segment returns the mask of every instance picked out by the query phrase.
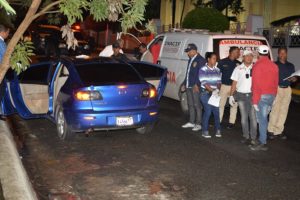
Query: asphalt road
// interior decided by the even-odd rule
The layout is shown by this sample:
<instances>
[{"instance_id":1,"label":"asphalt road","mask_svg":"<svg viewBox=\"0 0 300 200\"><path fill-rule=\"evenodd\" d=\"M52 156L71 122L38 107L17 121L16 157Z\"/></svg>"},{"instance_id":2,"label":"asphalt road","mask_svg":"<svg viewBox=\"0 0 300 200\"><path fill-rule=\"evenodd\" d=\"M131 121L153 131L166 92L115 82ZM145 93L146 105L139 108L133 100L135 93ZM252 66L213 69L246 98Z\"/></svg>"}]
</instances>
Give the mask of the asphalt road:
<instances>
[{"instance_id":1,"label":"asphalt road","mask_svg":"<svg viewBox=\"0 0 300 200\"><path fill-rule=\"evenodd\" d=\"M186 119L182 116L178 102L164 98L161 102L160 119L153 132L148 135L137 134L134 130L94 133L89 138L79 134L73 142L63 142L57 138L55 125L44 119L24 121L15 118L13 124L15 132L26 136L26 150L23 161L40 199L56 198L65 199L108 200L175 200L179 199L204 200L221 200L272 199L293 200L300 199L300 104L292 104L286 126L288 140L276 140L268 142L269 150L265 152L251 152L247 146L240 143L241 135L241 128L239 124L232 130L223 130L223 138L204 139L200 136L200 132L194 133L190 130L185 130L180 127Z\"/></svg>"}]
</instances>

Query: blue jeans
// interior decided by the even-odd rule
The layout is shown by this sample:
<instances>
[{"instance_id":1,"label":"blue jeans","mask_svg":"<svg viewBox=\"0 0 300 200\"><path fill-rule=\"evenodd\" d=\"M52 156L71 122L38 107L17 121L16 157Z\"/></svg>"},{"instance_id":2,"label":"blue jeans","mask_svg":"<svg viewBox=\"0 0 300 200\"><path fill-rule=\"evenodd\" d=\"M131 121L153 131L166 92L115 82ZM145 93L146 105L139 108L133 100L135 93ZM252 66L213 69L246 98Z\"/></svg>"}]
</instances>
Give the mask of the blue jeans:
<instances>
[{"instance_id":1,"label":"blue jeans","mask_svg":"<svg viewBox=\"0 0 300 200\"><path fill-rule=\"evenodd\" d=\"M273 102L275 98L275 96L274 95L270 95L266 94L268 95L262 95L260 100L258 104L259 111L257 113L256 111L257 118L259 125L259 142L262 144L266 144L267 142L267 134L268 120L268 116L271 110Z\"/></svg>"},{"instance_id":2,"label":"blue jeans","mask_svg":"<svg viewBox=\"0 0 300 200\"><path fill-rule=\"evenodd\" d=\"M214 117L215 125L215 131L220 130L220 120L219 111L219 107L216 107L208 104L209 99L211 95L210 94L206 92L202 92L200 96L200 99L203 106L204 110L202 121L202 131L204 132L208 132L209 120L212 113L213 113Z\"/></svg>"}]
</instances>

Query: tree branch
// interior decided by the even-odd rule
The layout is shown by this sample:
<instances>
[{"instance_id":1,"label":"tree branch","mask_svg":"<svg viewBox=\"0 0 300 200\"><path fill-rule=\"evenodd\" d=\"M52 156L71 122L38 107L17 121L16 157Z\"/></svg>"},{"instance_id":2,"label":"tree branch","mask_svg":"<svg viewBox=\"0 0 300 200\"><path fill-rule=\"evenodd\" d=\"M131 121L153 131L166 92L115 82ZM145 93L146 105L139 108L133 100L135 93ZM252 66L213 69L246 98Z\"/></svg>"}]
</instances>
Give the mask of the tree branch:
<instances>
[{"instance_id":1,"label":"tree branch","mask_svg":"<svg viewBox=\"0 0 300 200\"><path fill-rule=\"evenodd\" d=\"M33 20L34 20L39 17L45 14L47 14L47 12L51 12L53 11L49 11L49 10L57 5L58 5L63 1L61 0L57 0L59 1L55 1L51 3L44 7L41 11L37 13L33 16Z\"/></svg>"},{"instance_id":2,"label":"tree branch","mask_svg":"<svg viewBox=\"0 0 300 200\"><path fill-rule=\"evenodd\" d=\"M59 13L59 11L57 10L52 10L54 11L50 11L44 12L44 14L48 14Z\"/></svg>"}]
</instances>

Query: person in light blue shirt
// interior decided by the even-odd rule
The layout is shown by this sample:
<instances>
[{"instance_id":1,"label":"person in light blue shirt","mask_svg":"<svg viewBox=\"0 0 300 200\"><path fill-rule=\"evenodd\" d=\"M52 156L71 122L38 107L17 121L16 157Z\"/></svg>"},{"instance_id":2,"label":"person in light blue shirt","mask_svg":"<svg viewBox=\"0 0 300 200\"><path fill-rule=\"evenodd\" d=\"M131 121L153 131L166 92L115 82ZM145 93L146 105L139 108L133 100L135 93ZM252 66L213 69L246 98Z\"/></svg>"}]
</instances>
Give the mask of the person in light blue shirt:
<instances>
[{"instance_id":1,"label":"person in light blue shirt","mask_svg":"<svg viewBox=\"0 0 300 200\"><path fill-rule=\"evenodd\" d=\"M6 51L6 44L4 40L9 36L9 28L1 24L0 23L0 63L2 63L3 58ZM5 90L5 88L4 81L2 81L0 85L0 120L4 120L5 118L3 117L2 102Z\"/></svg>"}]
</instances>

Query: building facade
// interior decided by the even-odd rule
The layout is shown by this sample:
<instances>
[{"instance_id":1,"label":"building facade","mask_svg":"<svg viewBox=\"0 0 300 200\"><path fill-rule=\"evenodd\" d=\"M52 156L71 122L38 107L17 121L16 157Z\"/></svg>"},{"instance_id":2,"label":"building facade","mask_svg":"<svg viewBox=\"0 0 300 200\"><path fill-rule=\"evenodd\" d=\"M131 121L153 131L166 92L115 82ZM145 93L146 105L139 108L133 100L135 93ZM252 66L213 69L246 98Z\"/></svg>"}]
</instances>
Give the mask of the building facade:
<instances>
[{"instance_id":1,"label":"building facade","mask_svg":"<svg viewBox=\"0 0 300 200\"><path fill-rule=\"evenodd\" d=\"M258 15L263 16L264 22L264 28L269 27L271 22L285 17L296 15L300 15L300 0L243 0L243 6L246 10L236 17L240 23L247 22L248 15ZM194 4L196 0L161 0L161 12L160 14L161 24L166 25L171 25L175 26L175 24L180 24L185 15L194 8ZM173 2L177 2L174 7ZM175 12L173 15L173 10ZM203 1L207 2L208 0Z\"/></svg>"}]
</instances>

